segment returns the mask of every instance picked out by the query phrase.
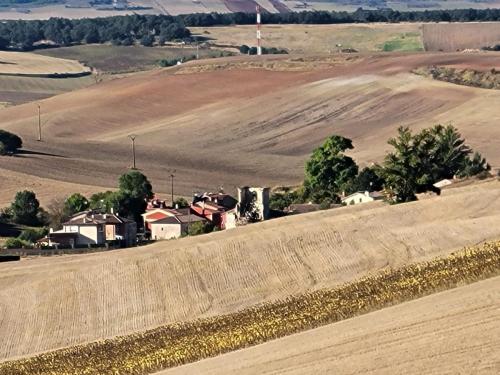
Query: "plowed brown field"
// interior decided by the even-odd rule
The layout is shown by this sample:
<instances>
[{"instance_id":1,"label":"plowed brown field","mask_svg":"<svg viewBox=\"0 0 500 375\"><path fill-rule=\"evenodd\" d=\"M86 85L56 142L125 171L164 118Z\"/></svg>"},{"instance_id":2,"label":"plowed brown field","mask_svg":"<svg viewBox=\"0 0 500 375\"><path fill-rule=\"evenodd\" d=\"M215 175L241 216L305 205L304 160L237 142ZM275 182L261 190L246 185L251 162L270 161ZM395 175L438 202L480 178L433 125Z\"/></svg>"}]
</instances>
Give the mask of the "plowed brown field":
<instances>
[{"instance_id":1,"label":"plowed brown field","mask_svg":"<svg viewBox=\"0 0 500 375\"><path fill-rule=\"evenodd\" d=\"M500 181L489 181L445 191L441 197L395 206L371 204L343 208L274 220L237 229L198 237L162 242L145 247L85 255L31 259L14 264L0 264L0 360L147 329L168 323L235 311L261 302L282 299L289 295L337 285L389 266L397 267L412 262L427 260L465 246L500 237Z\"/></svg>"},{"instance_id":2,"label":"plowed brown field","mask_svg":"<svg viewBox=\"0 0 500 375\"><path fill-rule=\"evenodd\" d=\"M500 276L470 285L433 295L351 319L253 347L162 372L165 375L196 374L236 374L240 375L261 374L282 374L293 375L318 373L365 374L496 374L500 373L500 361L498 354L500 331L498 312L500 308Z\"/></svg>"},{"instance_id":3,"label":"plowed brown field","mask_svg":"<svg viewBox=\"0 0 500 375\"><path fill-rule=\"evenodd\" d=\"M176 168L176 193L190 195L193 190L213 190L222 185L231 193L237 184L266 185L296 184L302 180L304 159L328 136L337 133L353 138L356 148L353 153L359 163L364 164L380 160L388 148L386 142L402 124L418 128L449 122L458 127L471 145L483 153L494 167L500 166L500 150L492 140L500 138L498 103L500 92L459 86L431 80L409 73L419 66L440 65L500 68L500 54L425 54L385 54L336 57L268 56L262 59L243 57L212 60L185 65L177 68L137 74L50 98L42 101L43 142L36 142L37 130L36 105L28 104L0 110L0 126L23 136L27 150L37 153L15 158L2 158L0 169L45 178L44 187L54 186L54 195L59 194L59 182L110 188L116 186L116 180L131 164L131 147L128 134L137 134L137 166L151 178L157 192L168 193L168 170ZM0 180L0 204L7 204L12 198L8 177Z\"/></svg>"}]
</instances>

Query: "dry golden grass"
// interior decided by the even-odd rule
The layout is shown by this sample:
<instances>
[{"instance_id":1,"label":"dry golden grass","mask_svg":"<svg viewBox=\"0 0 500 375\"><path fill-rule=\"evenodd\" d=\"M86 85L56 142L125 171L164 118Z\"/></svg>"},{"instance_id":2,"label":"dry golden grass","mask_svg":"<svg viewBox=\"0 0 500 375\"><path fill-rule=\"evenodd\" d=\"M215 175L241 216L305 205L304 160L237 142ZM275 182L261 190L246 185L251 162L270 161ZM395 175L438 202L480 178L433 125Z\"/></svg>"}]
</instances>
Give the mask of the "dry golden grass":
<instances>
[{"instance_id":1,"label":"dry golden grass","mask_svg":"<svg viewBox=\"0 0 500 375\"><path fill-rule=\"evenodd\" d=\"M426 51L460 51L466 49L480 49L484 47L500 44L500 22L490 22L486 23L435 23L423 24L423 38Z\"/></svg>"},{"instance_id":2,"label":"dry golden grass","mask_svg":"<svg viewBox=\"0 0 500 375\"><path fill-rule=\"evenodd\" d=\"M329 25L262 25L262 42L264 47L271 47L284 48L293 53L324 53L337 52L336 44L342 44L343 48L353 48L359 51L382 51L386 42L400 41L397 50L419 50L423 48L420 29L422 25L416 24L363 24L355 25L351 24ZM251 46L255 46L255 26L245 26L217 27L191 27L190 31L194 34L209 38L209 43L224 45L239 46L245 44Z\"/></svg>"},{"instance_id":3,"label":"dry golden grass","mask_svg":"<svg viewBox=\"0 0 500 375\"><path fill-rule=\"evenodd\" d=\"M376 375L397 374L415 375L428 374L470 374L495 375L500 372L498 352L500 329L498 322L498 312L500 308L500 276L429 296L350 319L248 348L161 372L162 375L178 375L199 374L210 375L227 374L250 375L290 375L340 373L345 375L364 374Z\"/></svg>"},{"instance_id":4,"label":"dry golden grass","mask_svg":"<svg viewBox=\"0 0 500 375\"><path fill-rule=\"evenodd\" d=\"M491 277L500 274L500 242L491 242L483 245L468 248L455 254L427 262L410 265L394 270L389 270L346 284L334 289L324 289L313 293L290 297L284 300L256 306L231 314L212 317L186 323L169 325L149 331L42 354L31 358L0 364L0 375L40 375L49 373L54 375L71 373L77 375L112 375L117 374L144 375L164 368L171 367L253 345L348 318L445 289Z\"/></svg>"},{"instance_id":5,"label":"dry golden grass","mask_svg":"<svg viewBox=\"0 0 500 375\"><path fill-rule=\"evenodd\" d=\"M79 74L89 72L89 68L84 66L76 61L63 59L23 52L10 52L0 51L0 74L13 75L39 75L62 74Z\"/></svg>"},{"instance_id":6,"label":"dry golden grass","mask_svg":"<svg viewBox=\"0 0 500 375\"><path fill-rule=\"evenodd\" d=\"M171 323L229 313L260 303L283 299L289 296L337 286L389 267L397 267L447 254L461 247L500 237L500 182L485 182L447 191L443 196L398 206L370 204L284 218L205 236L162 242L145 247L87 255L41 258L0 265L0 338L0 360L23 356L144 330Z\"/></svg>"}]
</instances>

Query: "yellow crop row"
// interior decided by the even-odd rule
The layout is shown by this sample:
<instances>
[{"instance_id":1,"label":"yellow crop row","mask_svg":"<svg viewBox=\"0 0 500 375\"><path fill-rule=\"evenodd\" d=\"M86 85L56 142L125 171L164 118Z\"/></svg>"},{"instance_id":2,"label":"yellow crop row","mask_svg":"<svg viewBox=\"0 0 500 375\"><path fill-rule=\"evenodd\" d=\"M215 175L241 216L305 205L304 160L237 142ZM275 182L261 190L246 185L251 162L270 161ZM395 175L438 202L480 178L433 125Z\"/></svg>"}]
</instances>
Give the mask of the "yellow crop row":
<instances>
[{"instance_id":1,"label":"yellow crop row","mask_svg":"<svg viewBox=\"0 0 500 375\"><path fill-rule=\"evenodd\" d=\"M279 301L255 306L235 313L197 320L192 322L166 325L149 331L49 352L29 358L7 362L0 364L0 375L59 375L68 374L89 375L146 374L263 342L351 317L400 302L420 297L438 291L500 274L500 241L464 249L457 253L428 262L408 266L395 270L388 270L333 289L328 289L289 298Z\"/></svg>"}]
</instances>

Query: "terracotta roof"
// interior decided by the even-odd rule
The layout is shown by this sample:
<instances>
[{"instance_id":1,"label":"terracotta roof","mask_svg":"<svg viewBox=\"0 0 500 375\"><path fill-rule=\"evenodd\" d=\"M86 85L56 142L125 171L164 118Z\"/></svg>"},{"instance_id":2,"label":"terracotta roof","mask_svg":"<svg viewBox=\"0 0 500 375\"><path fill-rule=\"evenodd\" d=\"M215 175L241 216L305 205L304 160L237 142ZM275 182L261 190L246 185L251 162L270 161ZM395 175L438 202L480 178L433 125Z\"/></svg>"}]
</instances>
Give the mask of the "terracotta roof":
<instances>
[{"instance_id":1,"label":"terracotta roof","mask_svg":"<svg viewBox=\"0 0 500 375\"><path fill-rule=\"evenodd\" d=\"M119 224L133 221L129 219L121 217L115 214L107 213L106 214L96 213L92 211L86 211L74 215L70 217L68 221L63 224L66 225L88 225L111 224Z\"/></svg>"},{"instance_id":2,"label":"terracotta roof","mask_svg":"<svg viewBox=\"0 0 500 375\"><path fill-rule=\"evenodd\" d=\"M151 225L162 224L181 224L207 221L206 219L193 214L189 215L180 215L168 217L150 223Z\"/></svg>"}]
</instances>

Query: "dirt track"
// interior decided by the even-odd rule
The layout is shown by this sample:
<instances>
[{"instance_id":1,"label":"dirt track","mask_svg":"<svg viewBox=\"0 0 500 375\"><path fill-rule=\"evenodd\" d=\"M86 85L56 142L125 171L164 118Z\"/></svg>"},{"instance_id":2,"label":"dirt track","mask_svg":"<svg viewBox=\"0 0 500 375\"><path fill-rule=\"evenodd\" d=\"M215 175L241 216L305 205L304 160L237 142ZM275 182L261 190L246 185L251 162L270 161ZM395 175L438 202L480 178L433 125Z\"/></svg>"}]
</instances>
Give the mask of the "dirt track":
<instances>
[{"instance_id":1,"label":"dirt track","mask_svg":"<svg viewBox=\"0 0 500 375\"><path fill-rule=\"evenodd\" d=\"M299 334L159 373L164 375L187 374L282 374L293 375L318 373L369 374L498 374L500 370L500 361L498 354L500 331L498 312L500 308L500 276L487 280L441 293Z\"/></svg>"},{"instance_id":2,"label":"dirt track","mask_svg":"<svg viewBox=\"0 0 500 375\"><path fill-rule=\"evenodd\" d=\"M368 204L279 219L232 230L198 237L162 242L146 247L86 255L31 259L15 264L0 264L0 352L0 360L151 328L167 323L234 311L261 302L284 298L289 295L337 285L384 268L432 258L465 246L500 237L500 182L492 181L448 190L443 196L398 206Z\"/></svg>"},{"instance_id":3,"label":"dirt track","mask_svg":"<svg viewBox=\"0 0 500 375\"><path fill-rule=\"evenodd\" d=\"M261 61L244 57L188 64L179 69L170 69L138 74L58 96L42 101L44 143L36 142L36 112L32 103L0 110L0 127L21 134L28 150L57 156L37 154L21 158L2 158L1 169L47 178L46 185L56 188L60 181L111 188L116 186L116 180L131 164L130 133L137 134L137 165L151 178L157 192L168 193L168 170L177 169L176 192L188 196L194 190L214 190L223 185L231 194L237 184L268 185L296 184L302 180L304 162L312 150L331 134L336 133L353 138L356 148L353 153L360 164L380 161L388 147L386 142L401 124L415 128L450 122L459 128L471 145L483 153L494 167L500 167L500 155L497 145L490 140L500 138L498 105L500 93L429 80L409 73L413 69L420 66L436 65L500 67L500 56L496 54L381 54L374 55L348 56L342 59L327 57L267 57ZM0 204L6 204L12 197L0 194ZM1 191L10 184L8 177L0 182Z\"/></svg>"}]
</instances>

